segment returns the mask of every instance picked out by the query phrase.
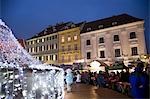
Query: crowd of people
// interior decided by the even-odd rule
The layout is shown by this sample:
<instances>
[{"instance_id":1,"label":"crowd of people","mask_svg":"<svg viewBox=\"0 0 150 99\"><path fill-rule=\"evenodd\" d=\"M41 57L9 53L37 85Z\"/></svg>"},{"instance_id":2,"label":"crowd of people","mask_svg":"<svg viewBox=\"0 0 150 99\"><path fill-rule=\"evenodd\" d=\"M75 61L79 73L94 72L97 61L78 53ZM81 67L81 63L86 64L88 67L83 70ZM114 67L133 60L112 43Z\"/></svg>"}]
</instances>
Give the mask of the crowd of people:
<instances>
[{"instance_id":1,"label":"crowd of people","mask_svg":"<svg viewBox=\"0 0 150 99\"><path fill-rule=\"evenodd\" d=\"M74 83L81 83L93 85L98 87L99 88L103 87L104 88L110 88L116 91L120 92L125 93L130 96L134 98L148 98L149 96L149 70L148 66L143 72L144 66L142 62L140 63L138 63L134 71L135 72L130 73L128 68L124 72L123 70L120 72L115 73L115 72L108 73L108 72L99 71L99 73L95 72L87 71L83 72L75 71L70 70L72 69L67 69L66 72L65 76L65 80L67 87L67 92L71 92L71 85Z\"/></svg>"}]
</instances>

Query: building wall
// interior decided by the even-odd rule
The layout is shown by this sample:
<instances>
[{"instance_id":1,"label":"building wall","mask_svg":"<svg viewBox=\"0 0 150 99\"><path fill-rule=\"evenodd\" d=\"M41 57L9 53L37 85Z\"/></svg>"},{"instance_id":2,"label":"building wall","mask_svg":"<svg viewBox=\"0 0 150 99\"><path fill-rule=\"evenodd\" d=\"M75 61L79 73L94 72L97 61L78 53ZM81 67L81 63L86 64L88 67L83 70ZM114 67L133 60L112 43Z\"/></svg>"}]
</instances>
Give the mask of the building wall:
<instances>
[{"instance_id":1,"label":"building wall","mask_svg":"<svg viewBox=\"0 0 150 99\"><path fill-rule=\"evenodd\" d=\"M59 53L58 57L59 56L58 60L59 64L71 64L77 60L81 59L81 53L80 49L81 51L80 40L80 29L81 28L78 27L74 28L58 32L59 38Z\"/></svg>"},{"instance_id":2,"label":"building wall","mask_svg":"<svg viewBox=\"0 0 150 99\"><path fill-rule=\"evenodd\" d=\"M140 55L146 54L145 40L144 35L144 25L143 27L144 22L142 21L138 21L140 22L136 22L123 25L112 27L104 29L93 31L81 34L81 48L82 58L83 58L88 62L89 62L96 59L102 60L108 64L112 64L112 62L120 60L128 62L131 60L132 60L136 59L140 57ZM138 47L137 48L138 55L132 55L132 50L130 49L134 47ZM115 57L115 49L120 49L120 57ZM130 34L131 32L135 32L136 36L136 38L132 39L130 39ZM105 57L104 58L100 58L100 51L104 51L105 55ZM114 35L119 35L119 41L114 41ZM87 52L91 52L91 59L87 59ZM103 37L104 39L104 43L99 43L99 38L100 38ZM86 45L86 40L90 40L91 41L91 45Z\"/></svg>"},{"instance_id":3,"label":"building wall","mask_svg":"<svg viewBox=\"0 0 150 99\"><path fill-rule=\"evenodd\" d=\"M27 47L29 49L27 49L30 54L34 57L44 62L44 63L53 64L57 64L58 62L58 34L56 33L52 34L50 34L45 36L39 37L32 39L26 41Z\"/></svg>"}]
</instances>

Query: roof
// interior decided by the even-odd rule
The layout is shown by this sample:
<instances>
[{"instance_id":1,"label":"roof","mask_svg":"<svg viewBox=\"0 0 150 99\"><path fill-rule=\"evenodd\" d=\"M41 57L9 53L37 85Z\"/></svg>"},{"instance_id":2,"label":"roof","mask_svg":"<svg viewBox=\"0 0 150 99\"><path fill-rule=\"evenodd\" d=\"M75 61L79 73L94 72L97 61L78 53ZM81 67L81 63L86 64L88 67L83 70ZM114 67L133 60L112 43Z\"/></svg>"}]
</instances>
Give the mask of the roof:
<instances>
[{"instance_id":1,"label":"roof","mask_svg":"<svg viewBox=\"0 0 150 99\"><path fill-rule=\"evenodd\" d=\"M81 33L85 33L91 31L98 30L111 27L125 24L139 21L141 21L144 19L141 19L131 16L127 14L123 14L115 16L114 16L98 20L85 23L85 24L81 32Z\"/></svg>"},{"instance_id":2,"label":"roof","mask_svg":"<svg viewBox=\"0 0 150 99\"><path fill-rule=\"evenodd\" d=\"M24 49L25 48L26 48L25 40L23 39L18 39L18 41Z\"/></svg>"},{"instance_id":3,"label":"roof","mask_svg":"<svg viewBox=\"0 0 150 99\"><path fill-rule=\"evenodd\" d=\"M79 27L85 22L81 22L76 24L70 21L70 22L63 23L63 22L55 24L57 25L51 26L50 26L45 29L39 33L28 39L28 40L31 39L39 37L44 36L51 34L53 34L57 32L69 29L77 27Z\"/></svg>"}]
</instances>

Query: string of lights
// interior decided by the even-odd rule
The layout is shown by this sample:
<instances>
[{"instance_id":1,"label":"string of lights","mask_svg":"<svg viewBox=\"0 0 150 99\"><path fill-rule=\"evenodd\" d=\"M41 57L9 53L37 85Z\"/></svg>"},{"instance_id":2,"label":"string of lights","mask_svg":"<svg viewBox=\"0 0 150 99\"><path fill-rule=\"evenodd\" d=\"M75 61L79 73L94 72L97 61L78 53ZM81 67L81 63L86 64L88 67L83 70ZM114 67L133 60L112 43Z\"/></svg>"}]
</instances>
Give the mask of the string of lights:
<instances>
[{"instance_id":1,"label":"string of lights","mask_svg":"<svg viewBox=\"0 0 150 99\"><path fill-rule=\"evenodd\" d=\"M6 26L4 22L0 19L0 99L48 99L64 99L64 72L62 69L45 64L43 64L38 60L35 59L26 52L18 42L17 40L12 33L12 31Z\"/></svg>"}]
</instances>

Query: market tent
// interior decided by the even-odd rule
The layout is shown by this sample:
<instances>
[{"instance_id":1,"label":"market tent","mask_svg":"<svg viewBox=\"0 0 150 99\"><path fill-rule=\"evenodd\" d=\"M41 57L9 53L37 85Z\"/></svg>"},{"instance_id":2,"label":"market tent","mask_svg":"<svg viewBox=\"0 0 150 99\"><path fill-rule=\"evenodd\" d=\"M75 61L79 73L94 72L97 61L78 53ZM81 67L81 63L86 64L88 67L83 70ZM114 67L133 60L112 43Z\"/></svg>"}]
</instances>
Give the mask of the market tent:
<instances>
[{"instance_id":1,"label":"market tent","mask_svg":"<svg viewBox=\"0 0 150 99\"><path fill-rule=\"evenodd\" d=\"M116 64L112 65L114 66L108 66L107 69L110 70L117 70L121 69L125 69L129 68L125 66L124 63L118 63Z\"/></svg>"}]
</instances>

